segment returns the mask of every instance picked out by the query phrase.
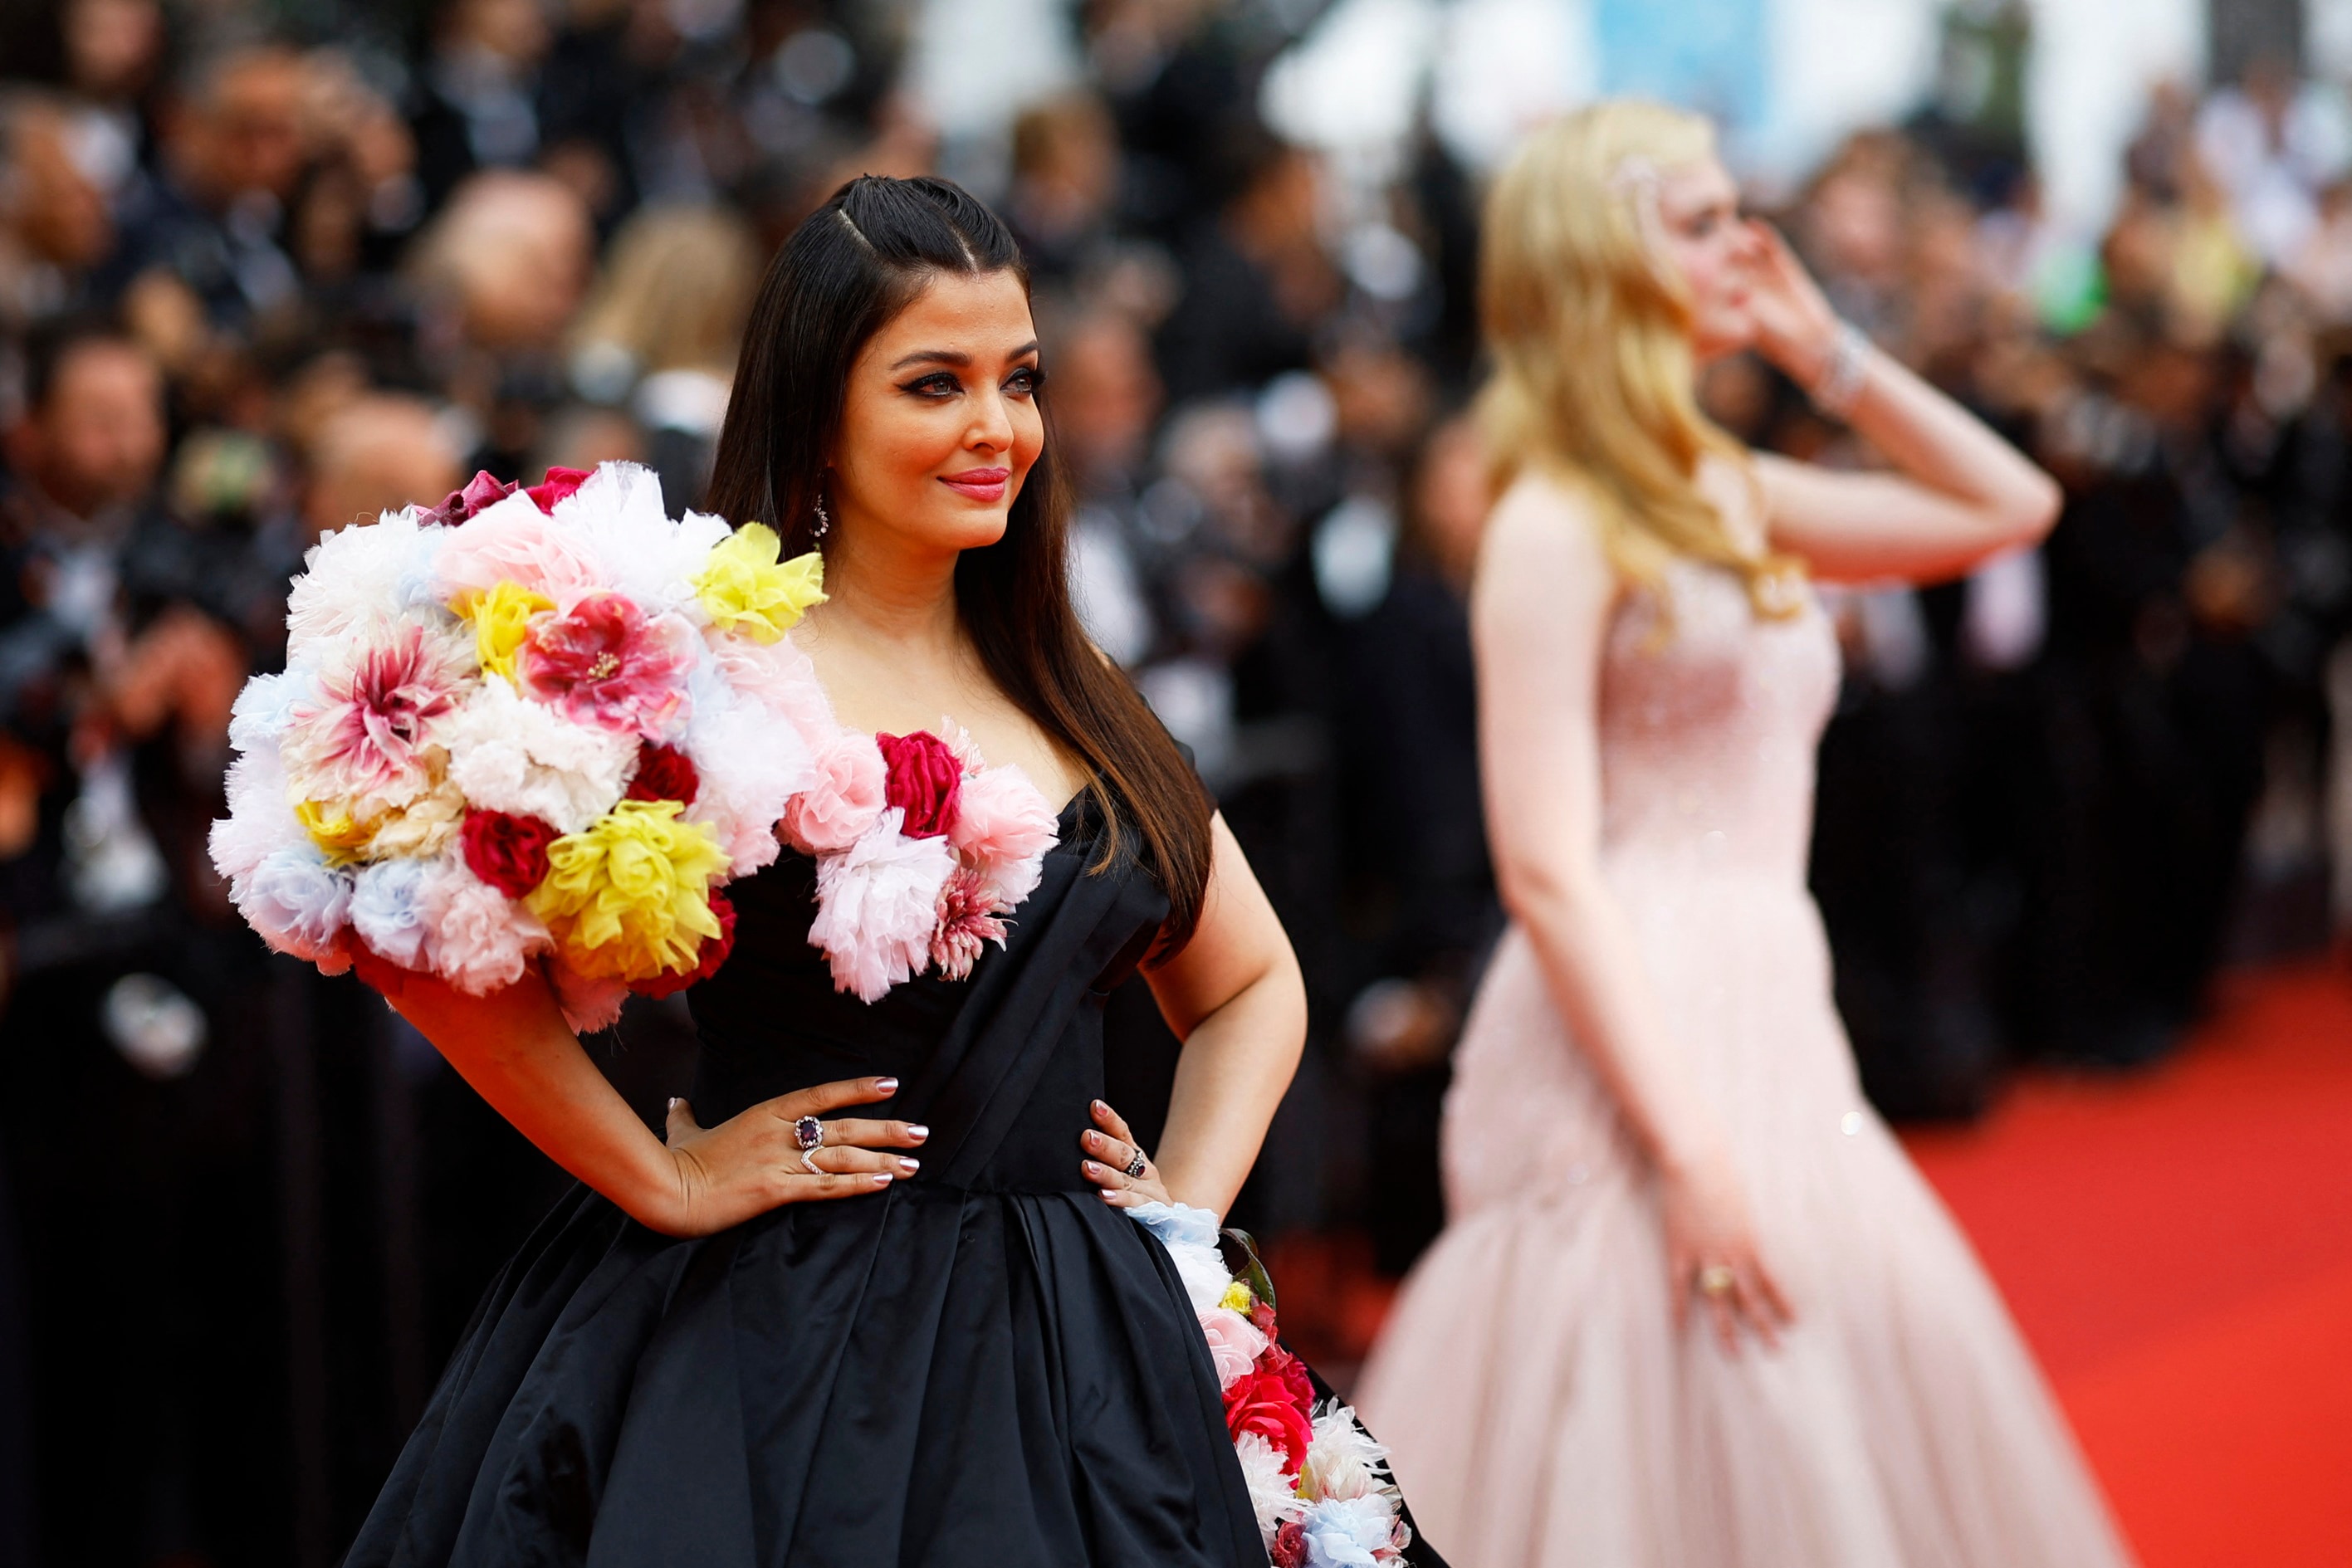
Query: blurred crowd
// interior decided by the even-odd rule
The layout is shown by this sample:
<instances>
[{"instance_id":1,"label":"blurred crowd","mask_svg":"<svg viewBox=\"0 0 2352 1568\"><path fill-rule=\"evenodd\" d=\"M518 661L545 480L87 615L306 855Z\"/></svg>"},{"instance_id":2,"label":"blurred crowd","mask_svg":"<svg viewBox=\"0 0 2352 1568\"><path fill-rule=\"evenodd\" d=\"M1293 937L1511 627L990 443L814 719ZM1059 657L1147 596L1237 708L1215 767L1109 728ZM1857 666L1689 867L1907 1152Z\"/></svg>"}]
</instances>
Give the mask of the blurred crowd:
<instances>
[{"instance_id":1,"label":"blurred crowd","mask_svg":"<svg viewBox=\"0 0 2352 1568\"><path fill-rule=\"evenodd\" d=\"M1440 1222L1434 1139L1448 1049L1500 918L1482 847L1465 595L1487 492L1474 428L1475 180L1424 133L1382 160L1331 160L1281 140L1253 106L1303 9L1265 0L1088 0L1073 13L1081 79L1021 112L1003 139L942 142L898 83L921 6L826 0L420 0L416 5L48 0L0 21L0 1558L142 1563L325 1563L349 1534L484 1283L561 1184L415 1037L356 988L268 956L236 919L204 855L238 684L281 657L286 583L320 532L463 483L626 458L658 470L673 512L698 501L750 297L781 237L849 174L949 172L1001 206L1031 256L1056 440L1079 495L1073 561L1088 625L1193 753L1298 943L1314 1005L1311 1046L1242 1217L1272 1237L1349 1234L1360 1266L1400 1273ZM1941 590L1833 594L1850 674L1824 751L1815 874L1868 1087L1895 1114L1967 1115L2026 1057L2131 1065L2179 1040L2218 961L2326 938L2332 841L2351 832L2351 706L2352 112L2337 89L2260 66L2225 90L2156 92L2111 226L2088 244L2045 221L2015 126L1938 111L1851 139L1774 212L1847 318L2008 431L2065 482L2067 510L2048 545ZM1759 362L1711 371L1708 407L1748 440L1832 464L1873 460ZM681 1088L692 1032L677 1003L646 1005L591 1049L640 1106ZM1174 1054L1145 993L1114 998L1113 1096L1150 1129ZM1302 1244L1298 1273L1346 1266Z\"/></svg>"}]
</instances>

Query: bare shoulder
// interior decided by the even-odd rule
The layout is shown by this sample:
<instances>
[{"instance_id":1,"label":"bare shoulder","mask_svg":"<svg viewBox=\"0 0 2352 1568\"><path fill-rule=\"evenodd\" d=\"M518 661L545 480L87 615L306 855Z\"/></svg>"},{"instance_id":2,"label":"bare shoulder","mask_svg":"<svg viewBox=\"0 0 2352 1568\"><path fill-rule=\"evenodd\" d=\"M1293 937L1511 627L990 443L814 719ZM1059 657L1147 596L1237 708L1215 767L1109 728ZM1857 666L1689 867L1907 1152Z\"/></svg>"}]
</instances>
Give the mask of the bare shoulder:
<instances>
[{"instance_id":1,"label":"bare shoulder","mask_svg":"<svg viewBox=\"0 0 2352 1568\"><path fill-rule=\"evenodd\" d=\"M1530 471L1517 477L1491 509L1481 546L1475 597L1491 609L1536 600L1558 605L1564 597L1589 602L1606 602L1616 595L1616 573L1602 547L1595 502L1575 486L1554 476Z\"/></svg>"}]
</instances>

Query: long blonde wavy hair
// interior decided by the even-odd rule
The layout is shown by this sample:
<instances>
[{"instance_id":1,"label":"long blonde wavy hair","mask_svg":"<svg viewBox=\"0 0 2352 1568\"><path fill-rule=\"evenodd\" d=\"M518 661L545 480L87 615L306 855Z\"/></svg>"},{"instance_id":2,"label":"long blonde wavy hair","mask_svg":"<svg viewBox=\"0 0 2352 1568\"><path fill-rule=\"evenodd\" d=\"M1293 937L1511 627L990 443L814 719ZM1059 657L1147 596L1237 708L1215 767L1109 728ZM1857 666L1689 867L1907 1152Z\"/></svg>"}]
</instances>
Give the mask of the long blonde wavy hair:
<instances>
[{"instance_id":1,"label":"long blonde wavy hair","mask_svg":"<svg viewBox=\"0 0 2352 1568\"><path fill-rule=\"evenodd\" d=\"M1656 206L1658 176L1714 156L1714 131L1707 120L1648 101L1620 99L1588 107L1531 133L1494 183L1486 205L1480 285L1482 324L1494 365L1478 403L1498 492L1531 467L1566 481L1592 500L1605 555L1628 584L1653 588L1677 558L1710 564L1738 574L1759 614L1784 613L1792 561L1740 541L1696 484L1701 460L1716 454L1749 471L1746 449L1703 413L1696 399L1691 302L1680 276L1664 253Z\"/></svg>"}]
</instances>

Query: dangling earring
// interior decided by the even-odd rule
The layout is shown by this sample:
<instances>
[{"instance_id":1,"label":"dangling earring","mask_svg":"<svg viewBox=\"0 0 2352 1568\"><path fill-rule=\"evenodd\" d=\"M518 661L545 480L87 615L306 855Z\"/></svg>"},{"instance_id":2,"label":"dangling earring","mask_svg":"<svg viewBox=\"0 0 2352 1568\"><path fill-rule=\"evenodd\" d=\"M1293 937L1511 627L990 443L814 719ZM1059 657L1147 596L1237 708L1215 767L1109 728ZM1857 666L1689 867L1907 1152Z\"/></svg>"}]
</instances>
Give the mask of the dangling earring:
<instances>
[{"instance_id":1,"label":"dangling earring","mask_svg":"<svg viewBox=\"0 0 2352 1568\"><path fill-rule=\"evenodd\" d=\"M814 514L815 521L812 538L820 541L829 529L831 520L820 492L814 499Z\"/></svg>"}]
</instances>

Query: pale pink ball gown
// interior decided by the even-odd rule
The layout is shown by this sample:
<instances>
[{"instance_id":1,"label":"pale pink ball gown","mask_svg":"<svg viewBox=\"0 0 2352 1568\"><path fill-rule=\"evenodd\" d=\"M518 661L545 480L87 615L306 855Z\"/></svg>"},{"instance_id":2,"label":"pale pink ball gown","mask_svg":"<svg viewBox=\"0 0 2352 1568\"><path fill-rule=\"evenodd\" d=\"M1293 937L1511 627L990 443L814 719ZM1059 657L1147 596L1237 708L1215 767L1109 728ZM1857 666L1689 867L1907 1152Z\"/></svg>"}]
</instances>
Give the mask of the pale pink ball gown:
<instances>
[{"instance_id":1,"label":"pale pink ball gown","mask_svg":"<svg viewBox=\"0 0 2352 1568\"><path fill-rule=\"evenodd\" d=\"M1460 1568L2101 1568L2129 1560L2074 1445L1994 1291L1961 1236L1863 1096L1832 994L1829 952L1805 883L1815 746L1839 682L1838 652L1822 612L1759 622L1729 575L1686 565L1674 573L1671 626L1640 596L1618 609L1602 660L1600 703L1604 873L1635 930L1656 998L1733 1145L1766 1257L1799 1314L1778 1353L1726 1356L1697 1315L1675 1333L1653 1177L1558 1014L1527 936L1509 932L1481 986L1443 1114L1450 1226L1413 1273L1362 1379L1358 1406L1386 1443L1427 1532Z\"/></svg>"}]
</instances>

